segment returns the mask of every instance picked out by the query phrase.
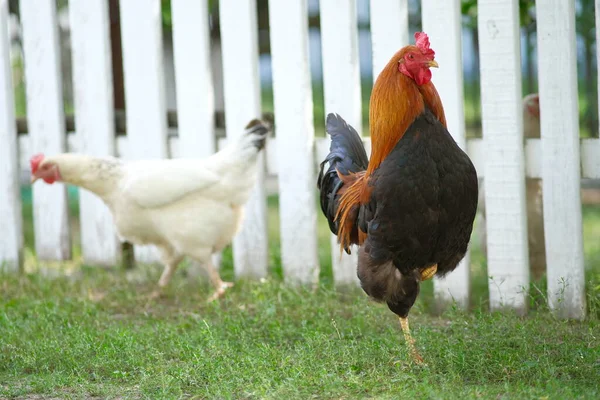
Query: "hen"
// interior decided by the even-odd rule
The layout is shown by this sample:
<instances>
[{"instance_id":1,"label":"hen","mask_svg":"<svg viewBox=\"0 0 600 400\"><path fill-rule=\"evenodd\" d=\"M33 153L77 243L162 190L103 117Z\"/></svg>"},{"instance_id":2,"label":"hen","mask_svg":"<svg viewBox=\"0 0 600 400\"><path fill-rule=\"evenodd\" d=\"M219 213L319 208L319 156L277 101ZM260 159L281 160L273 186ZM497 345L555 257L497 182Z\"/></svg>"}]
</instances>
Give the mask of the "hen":
<instances>
[{"instance_id":1,"label":"hen","mask_svg":"<svg viewBox=\"0 0 600 400\"><path fill-rule=\"evenodd\" d=\"M49 184L61 182L78 186L98 195L111 211L120 239L139 245L154 245L158 248L164 268L155 296L167 285L183 257L188 256L204 266L216 291L210 299L220 297L232 283L222 281L218 272L212 264L211 255L227 246L240 227L243 219L243 208L255 186L258 167L257 156L264 147L270 126L256 119L247 124L245 134L234 140L220 151L205 159L173 159L147 160L126 162L113 157L92 157L80 154L65 153L49 157L39 154L31 158L32 183L40 178Z\"/></svg>"},{"instance_id":2,"label":"hen","mask_svg":"<svg viewBox=\"0 0 600 400\"><path fill-rule=\"evenodd\" d=\"M394 55L375 81L370 103L371 160L367 159L360 137L339 115L329 114L327 118L327 130L332 140L329 154L321 165L318 183L322 211L328 219L331 231L337 235L341 247L349 253L350 245L359 245L357 273L363 289L371 298L387 304L390 310L399 316L408 346L415 362L423 362L410 335L407 316L419 293L421 281L436 275L441 276L454 270L467 251L477 207L478 193L477 173L469 158L448 133L442 104L431 78L430 67L438 67L426 33L417 32L415 36L417 46L405 46Z\"/></svg>"}]
</instances>

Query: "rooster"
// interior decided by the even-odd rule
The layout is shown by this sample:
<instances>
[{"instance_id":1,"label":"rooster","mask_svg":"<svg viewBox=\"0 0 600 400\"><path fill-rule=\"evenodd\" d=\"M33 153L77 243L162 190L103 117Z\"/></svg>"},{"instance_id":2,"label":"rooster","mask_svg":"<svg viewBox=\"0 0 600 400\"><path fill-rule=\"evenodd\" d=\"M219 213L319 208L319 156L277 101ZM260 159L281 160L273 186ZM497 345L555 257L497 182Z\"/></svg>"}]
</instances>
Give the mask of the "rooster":
<instances>
[{"instance_id":1,"label":"rooster","mask_svg":"<svg viewBox=\"0 0 600 400\"><path fill-rule=\"evenodd\" d=\"M432 81L430 67L438 67L426 33L416 32L416 45L405 46L393 56L376 80L370 101L369 115L372 151L369 161L357 132L337 114L327 115L326 128L331 138L330 152L321 165L317 185L320 191L320 205L342 249L349 253L351 245L359 245L357 272L363 290L374 300L385 303L399 318L410 353L415 363L423 363L409 330L408 315L419 293L421 281L452 272L466 253L476 213L478 197L478 183L476 171L468 156L459 147L448 132L442 103Z\"/></svg>"},{"instance_id":2,"label":"rooster","mask_svg":"<svg viewBox=\"0 0 600 400\"><path fill-rule=\"evenodd\" d=\"M126 162L113 157L92 157L80 154L66 153L49 157L39 154L31 158L32 185L39 178L49 184L61 182L78 186L98 195L111 211L120 239L139 245L155 245L159 250L164 270L152 297L157 297L169 282L179 263L186 255L204 266L216 291L208 300L215 300L234 284L223 281L211 261L211 255L229 244L241 225L243 217L243 209L256 183L258 167L257 156L264 147L270 126L256 119L247 124L245 133L220 151L205 159L181 159L147 160Z\"/></svg>"}]
</instances>

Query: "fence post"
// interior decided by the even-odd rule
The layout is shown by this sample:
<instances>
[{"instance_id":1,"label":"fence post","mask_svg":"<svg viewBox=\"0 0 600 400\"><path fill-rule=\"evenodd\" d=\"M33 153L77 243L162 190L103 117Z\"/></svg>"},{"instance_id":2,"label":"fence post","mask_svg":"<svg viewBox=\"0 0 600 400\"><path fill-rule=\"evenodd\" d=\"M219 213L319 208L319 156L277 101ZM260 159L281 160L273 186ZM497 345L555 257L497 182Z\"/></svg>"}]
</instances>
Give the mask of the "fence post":
<instances>
[{"instance_id":1,"label":"fence post","mask_svg":"<svg viewBox=\"0 0 600 400\"><path fill-rule=\"evenodd\" d=\"M409 40L408 33L409 29L408 16L408 0L370 0L370 25L372 45L373 61L373 81L375 81L381 71L385 66L393 55L401 48L409 44Z\"/></svg>"},{"instance_id":2,"label":"fence post","mask_svg":"<svg viewBox=\"0 0 600 400\"><path fill-rule=\"evenodd\" d=\"M316 201L316 172L314 162L314 141L313 110L311 80L308 59L308 37L307 4L306 0L289 1L285 0L269 0L269 9L275 117L277 143L281 224L281 255L285 279L293 282L313 284L318 281L319 265L317 253Z\"/></svg>"},{"instance_id":3,"label":"fence post","mask_svg":"<svg viewBox=\"0 0 600 400\"><path fill-rule=\"evenodd\" d=\"M485 154L485 191L488 261L488 282L491 308L511 307L521 312L526 312L529 283L529 268L525 190L525 176L522 104L519 9L517 1L500 2L496 0L481 0L478 4L478 25L480 46L482 121Z\"/></svg>"},{"instance_id":4,"label":"fence post","mask_svg":"<svg viewBox=\"0 0 600 400\"><path fill-rule=\"evenodd\" d=\"M0 270L17 271L22 261L23 233L21 205L19 155L18 150L15 123L14 94L13 89L9 42L8 35L8 1L0 0L0 125L0 172L0 219L3 225L3 235L0 241Z\"/></svg>"},{"instance_id":5,"label":"fence post","mask_svg":"<svg viewBox=\"0 0 600 400\"><path fill-rule=\"evenodd\" d=\"M325 114L332 113L338 113L361 134L362 128L360 73L359 69L356 0L331 0L320 2L320 14L321 28ZM333 277L336 284L359 283L356 270L357 266L357 255L358 247L353 246L351 255L344 253L340 254L340 249L335 235L331 235Z\"/></svg>"},{"instance_id":6,"label":"fence post","mask_svg":"<svg viewBox=\"0 0 600 400\"><path fill-rule=\"evenodd\" d=\"M206 0L172 0L171 5L175 77L176 86L177 106L179 157L186 158L204 158L213 154L216 150L214 115L215 109L211 56L208 5ZM214 254L213 263L218 267L220 263L220 254Z\"/></svg>"},{"instance_id":7,"label":"fence post","mask_svg":"<svg viewBox=\"0 0 600 400\"><path fill-rule=\"evenodd\" d=\"M598 51L598 45L600 42L600 0L595 0L595 17L596 49L596 58L597 66L600 65L600 51ZM598 88L597 89L600 94L600 79L597 79ZM595 158L600 166L600 157ZM599 113L600 116L600 101L598 101ZM596 132L591 132L592 136L597 136L593 134ZM600 131L598 134L600 135Z\"/></svg>"},{"instance_id":8,"label":"fence post","mask_svg":"<svg viewBox=\"0 0 600 400\"><path fill-rule=\"evenodd\" d=\"M211 69L210 41L208 7L207 0L173 0L171 4L172 14L174 59L177 93L177 115L179 146L179 156L189 158L204 158L213 154L216 149L216 145L214 129L214 93Z\"/></svg>"},{"instance_id":9,"label":"fence post","mask_svg":"<svg viewBox=\"0 0 600 400\"><path fill-rule=\"evenodd\" d=\"M260 84L258 70L258 32L255 0L240 2L236 0L220 0L220 15L222 50L226 130L228 138L235 138L244 133L244 128L250 120L260 117L261 104ZM265 153L261 152L258 159L259 167L258 181L245 209L245 217L241 230L233 241L234 268L236 276L247 276L258 278L266 276L268 267L268 241L266 205L266 196L264 187L265 165Z\"/></svg>"},{"instance_id":10,"label":"fence post","mask_svg":"<svg viewBox=\"0 0 600 400\"><path fill-rule=\"evenodd\" d=\"M433 82L437 89L443 104L449 132L461 148L466 151L466 142L463 97L463 86L460 0L454 0L440 1L436 0L422 0L422 11L423 31L428 34L432 47L436 53L435 57L440 66L439 70L433 70ZM434 290L437 304L441 308L450 301L454 301L463 308L468 307L470 288L470 257L468 251L457 269L442 279L434 278Z\"/></svg>"},{"instance_id":11,"label":"fence post","mask_svg":"<svg viewBox=\"0 0 600 400\"><path fill-rule=\"evenodd\" d=\"M536 4L538 37L539 86L541 123L543 202L549 305L562 317L583 319L586 313L580 182L580 154L577 77L576 69L577 53L575 30L575 0L538 0Z\"/></svg>"},{"instance_id":12,"label":"fence post","mask_svg":"<svg viewBox=\"0 0 600 400\"><path fill-rule=\"evenodd\" d=\"M60 49L58 43L58 30L55 0L42 0L34 2L20 1L20 8L23 33L23 45L25 64L25 75L27 99L27 116L30 139L31 152L52 155L64 152L66 148L66 138L60 64ZM71 258L71 246L66 185L49 185L39 182L33 186L35 248L39 260L65 260Z\"/></svg>"},{"instance_id":13,"label":"fence post","mask_svg":"<svg viewBox=\"0 0 600 400\"><path fill-rule=\"evenodd\" d=\"M115 155L115 139L114 108L112 84L112 72L108 4L103 0L70 0L69 6L73 67L73 75L76 129L80 145L80 152L95 156ZM81 242L83 256L85 263L109 266L117 263L120 250L112 217L108 208L97 196L85 190L80 190L80 208Z\"/></svg>"},{"instance_id":14,"label":"fence post","mask_svg":"<svg viewBox=\"0 0 600 400\"><path fill-rule=\"evenodd\" d=\"M120 10L126 107L126 115L128 151L124 158L133 160L140 159L163 159L168 157L167 140L167 129L165 91L163 68L161 5L160 0L120 0ZM145 263L155 262L159 259L157 250L152 246L134 246L136 260Z\"/></svg>"}]
</instances>

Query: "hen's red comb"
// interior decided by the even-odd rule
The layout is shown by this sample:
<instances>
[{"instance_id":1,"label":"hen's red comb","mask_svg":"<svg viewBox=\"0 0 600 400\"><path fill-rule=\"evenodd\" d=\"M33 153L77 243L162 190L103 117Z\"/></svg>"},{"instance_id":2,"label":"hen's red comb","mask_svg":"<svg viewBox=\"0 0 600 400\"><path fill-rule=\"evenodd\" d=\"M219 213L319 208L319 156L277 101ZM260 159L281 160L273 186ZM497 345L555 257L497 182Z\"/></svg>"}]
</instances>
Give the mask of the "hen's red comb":
<instances>
[{"instance_id":1,"label":"hen's red comb","mask_svg":"<svg viewBox=\"0 0 600 400\"><path fill-rule=\"evenodd\" d=\"M43 153L39 153L31 157L30 161L31 171L34 175L36 173L38 169L41 162L43 161L44 157L45 157Z\"/></svg>"},{"instance_id":2,"label":"hen's red comb","mask_svg":"<svg viewBox=\"0 0 600 400\"><path fill-rule=\"evenodd\" d=\"M427 55L434 56L435 52L430 48L430 44L429 39L427 34L423 32L415 32L414 37L416 42L416 46L420 49L423 54L423 55Z\"/></svg>"}]
</instances>

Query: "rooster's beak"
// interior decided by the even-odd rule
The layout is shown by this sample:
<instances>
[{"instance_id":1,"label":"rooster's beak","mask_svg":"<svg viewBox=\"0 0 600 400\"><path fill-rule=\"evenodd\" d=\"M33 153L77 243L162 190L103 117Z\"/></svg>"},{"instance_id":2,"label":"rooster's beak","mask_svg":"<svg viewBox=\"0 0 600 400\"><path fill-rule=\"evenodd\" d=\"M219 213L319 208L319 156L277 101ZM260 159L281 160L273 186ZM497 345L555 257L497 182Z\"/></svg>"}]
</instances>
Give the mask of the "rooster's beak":
<instances>
[{"instance_id":1,"label":"rooster's beak","mask_svg":"<svg viewBox=\"0 0 600 400\"><path fill-rule=\"evenodd\" d=\"M31 177L31 184L34 184L39 178L37 176L33 175Z\"/></svg>"},{"instance_id":2,"label":"rooster's beak","mask_svg":"<svg viewBox=\"0 0 600 400\"><path fill-rule=\"evenodd\" d=\"M431 68L432 67L437 68L439 67L438 63L434 60L431 60L426 63L427 66Z\"/></svg>"}]
</instances>

